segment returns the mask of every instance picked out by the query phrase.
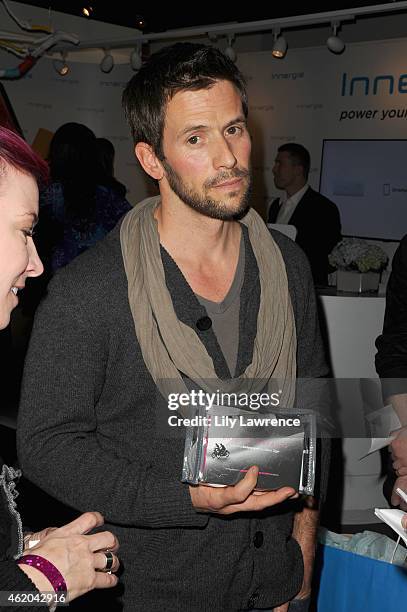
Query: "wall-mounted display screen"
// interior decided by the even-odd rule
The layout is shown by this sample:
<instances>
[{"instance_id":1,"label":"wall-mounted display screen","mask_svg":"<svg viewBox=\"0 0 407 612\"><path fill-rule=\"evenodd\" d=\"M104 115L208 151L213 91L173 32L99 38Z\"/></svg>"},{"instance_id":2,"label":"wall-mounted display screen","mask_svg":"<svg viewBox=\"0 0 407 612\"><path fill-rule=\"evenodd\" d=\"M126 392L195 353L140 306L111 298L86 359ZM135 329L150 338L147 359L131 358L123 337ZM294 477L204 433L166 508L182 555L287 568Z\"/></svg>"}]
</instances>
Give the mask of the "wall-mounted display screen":
<instances>
[{"instance_id":1,"label":"wall-mounted display screen","mask_svg":"<svg viewBox=\"0 0 407 612\"><path fill-rule=\"evenodd\" d=\"M407 232L407 140L324 140L323 146L320 181L320 192L334 202L340 211L343 235L390 240L400 240Z\"/></svg>"}]
</instances>

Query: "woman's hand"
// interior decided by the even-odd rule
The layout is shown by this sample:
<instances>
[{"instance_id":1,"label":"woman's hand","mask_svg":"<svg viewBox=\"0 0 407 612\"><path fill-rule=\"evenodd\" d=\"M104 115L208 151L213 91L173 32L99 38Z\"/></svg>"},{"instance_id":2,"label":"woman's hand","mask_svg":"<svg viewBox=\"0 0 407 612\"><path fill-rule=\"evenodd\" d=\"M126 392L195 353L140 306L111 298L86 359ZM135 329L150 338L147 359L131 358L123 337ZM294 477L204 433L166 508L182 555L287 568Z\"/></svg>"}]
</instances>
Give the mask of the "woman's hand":
<instances>
[{"instance_id":1,"label":"woman's hand","mask_svg":"<svg viewBox=\"0 0 407 612\"><path fill-rule=\"evenodd\" d=\"M48 535L53 531L57 529L56 527L49 527L38 532L32 532L24 534L24 549L23 554L29 554L31 548L36 545Z\"/></svg>"},{"instance_id":2,"label":"woman's hand","mask_svg":"<svg viewBox=\"0 0 407 612\"><path fill-rule=\"evenodd\" d=\"M67 586L69 602L95 588L107 588L115 586L119 579L113 574L102 572L106 565L106 556L104 552L108 550L114 553L119 549L117 538L108 531L85 535L90 531L103 525L104 520L101 514L97 512L87 512L68 524L60 528L49 528L38 533L30 535L30 540L40 540L39 543L25 550L25 554L34 554L45 558L57 568L64 578ZM44 574L32 566L24 565L19 565L20 569L28 575L40 591L53 591L53 587ZM120 565L117 556L113 554L112 572L117 571Z\"/></svg>"}]
</instances>

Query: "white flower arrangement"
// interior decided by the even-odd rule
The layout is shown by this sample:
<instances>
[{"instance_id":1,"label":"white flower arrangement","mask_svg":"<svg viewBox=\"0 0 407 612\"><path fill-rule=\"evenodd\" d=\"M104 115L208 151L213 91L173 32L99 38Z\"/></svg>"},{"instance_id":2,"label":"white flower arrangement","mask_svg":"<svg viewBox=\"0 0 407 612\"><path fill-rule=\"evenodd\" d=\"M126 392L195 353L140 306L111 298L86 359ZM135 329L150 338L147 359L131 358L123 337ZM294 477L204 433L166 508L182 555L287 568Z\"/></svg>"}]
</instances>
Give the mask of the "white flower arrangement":
<instances>
[{"instance_id":1,"label":"white flower arrangement","mask_svg":"<svg viewBox=\"0 0 407 612\"><path fill-rule=\"evenodd\" d=\"M329 256L329 261L330 265L338 269L347 270L352 270L360 272L380 272L386 268L388 261L388 257L384 251L379 246L371 244L363 240L355 238L345 238L334 247Z\"/></svg>"}]
</instances>

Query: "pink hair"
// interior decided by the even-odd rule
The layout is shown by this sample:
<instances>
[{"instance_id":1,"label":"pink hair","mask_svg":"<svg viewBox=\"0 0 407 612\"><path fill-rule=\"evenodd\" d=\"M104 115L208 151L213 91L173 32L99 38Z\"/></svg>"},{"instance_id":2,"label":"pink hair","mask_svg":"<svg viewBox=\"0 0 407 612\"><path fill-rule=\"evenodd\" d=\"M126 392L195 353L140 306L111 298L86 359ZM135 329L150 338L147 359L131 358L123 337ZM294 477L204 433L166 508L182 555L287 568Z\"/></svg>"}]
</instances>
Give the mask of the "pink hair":
<instances>
[{"instance_id":1,"label":"pink hair","mask_svg":"<svg viewBox=\"0 0 407 612\"><path fill-rule=\"evenodd\" d=\"M49 168L47 163L33 151L33 149L17 134L6 127L0 126L0 167L5 163L26 174L33 176L41 188L49 181Z\"/></svg>"}]
</instances>

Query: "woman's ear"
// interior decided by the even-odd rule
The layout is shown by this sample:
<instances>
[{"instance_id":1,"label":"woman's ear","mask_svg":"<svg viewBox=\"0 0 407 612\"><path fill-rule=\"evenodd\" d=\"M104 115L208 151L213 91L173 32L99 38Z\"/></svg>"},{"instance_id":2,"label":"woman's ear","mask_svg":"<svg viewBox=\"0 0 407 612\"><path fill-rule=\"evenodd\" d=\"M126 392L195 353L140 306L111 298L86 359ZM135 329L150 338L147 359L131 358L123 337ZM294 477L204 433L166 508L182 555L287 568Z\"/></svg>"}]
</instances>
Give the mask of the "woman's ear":
<instances>
[{"instance_id":1,"label":"woman's ear","mask_svg":"<svg viewBox=\"0 0 407 612\"><path fill-rule=\"evenodd\" d=\"M154 179L158 180L158 181L162 179L164 175L164 169L160 161L149 144L142 142L138 142L135 146L135 154L145 172Z\"/></svg>"}]
</instances>

